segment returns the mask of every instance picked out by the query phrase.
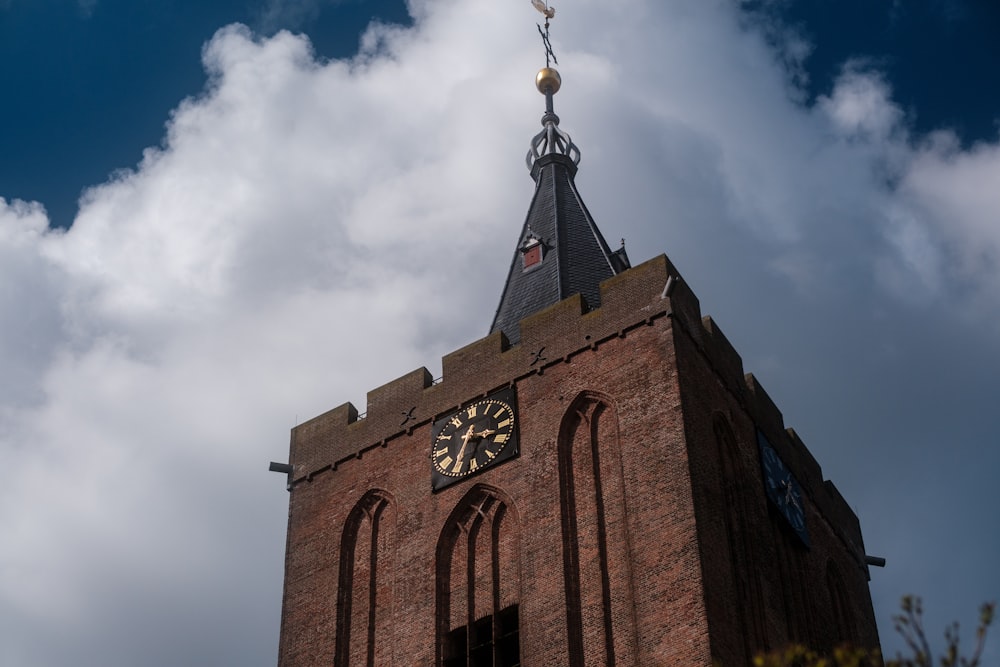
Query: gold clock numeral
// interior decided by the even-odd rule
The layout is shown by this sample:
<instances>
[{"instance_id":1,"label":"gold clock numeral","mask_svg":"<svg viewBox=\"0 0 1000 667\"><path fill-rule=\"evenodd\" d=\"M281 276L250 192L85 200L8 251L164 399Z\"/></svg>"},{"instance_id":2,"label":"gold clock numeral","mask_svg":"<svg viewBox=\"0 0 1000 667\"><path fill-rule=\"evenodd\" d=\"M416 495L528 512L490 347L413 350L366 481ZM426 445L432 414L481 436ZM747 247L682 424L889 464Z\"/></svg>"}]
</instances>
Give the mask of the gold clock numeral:
<instances>
[{"instance_id":1,"label":"gold clock numeral","mask_svg":"<svg viewBox=\"0 0 1000 667\"><path fill-rule=\"evenodd\" d=\"M465 405L449 415L445 415L433 425L431 446L432 472L432 486L436 492L471 475L484 472L499 462L517 454L516 445L517 439L514 407L506 402L508 396L513 400L513 391L506 390Z\"/></svg>"}]
</instances>

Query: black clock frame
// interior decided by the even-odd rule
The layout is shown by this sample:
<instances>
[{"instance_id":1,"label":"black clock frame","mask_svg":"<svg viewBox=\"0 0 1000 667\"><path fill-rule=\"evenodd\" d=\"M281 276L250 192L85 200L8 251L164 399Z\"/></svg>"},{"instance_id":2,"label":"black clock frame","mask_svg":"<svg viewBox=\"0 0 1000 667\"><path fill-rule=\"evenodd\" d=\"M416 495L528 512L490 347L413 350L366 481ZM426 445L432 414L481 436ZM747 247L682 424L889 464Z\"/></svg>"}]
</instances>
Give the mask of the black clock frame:
<instances>
[{"instance_id":1,"label":"black clock frame","mask_svg":"<svg viewBox=\"0 0 1000 667\"><path fill-rule=\"evenodd\" d=\"M760 459L766 495L771 503L807 549L810 545L809 533L806 524L804 497L801 487L764 434L758 430L757 437L760 453Z\"/></svg>"},{"instance_id":2,"label":"black clock frame","mask_svg":"<svg viewBox=\"0 0 1000 667\"><path fill-rule=\"evenodd\" d=\"M519 455L518 416L515 387L507 387L465 405L435 420L432 425L430 458L432 491L436 492L490 469ZM491 405L497 406L496 410L491 409L480 414L477 408L481 406L487 408ZM471 428L471 436L464 443L461 433ZM483 436L474 430L480 426L486 431L492 431L489 435ZM449 471L453 463L456 467Z\"/></svg>"}]
</instances>

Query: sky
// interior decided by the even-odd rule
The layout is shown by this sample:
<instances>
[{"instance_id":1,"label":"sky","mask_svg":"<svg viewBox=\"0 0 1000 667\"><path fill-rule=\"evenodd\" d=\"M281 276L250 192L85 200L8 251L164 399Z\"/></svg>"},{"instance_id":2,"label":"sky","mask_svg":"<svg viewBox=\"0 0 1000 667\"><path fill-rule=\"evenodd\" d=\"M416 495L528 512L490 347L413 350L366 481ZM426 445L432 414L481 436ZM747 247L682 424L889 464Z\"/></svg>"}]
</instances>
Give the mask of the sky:
<instances>
[{"instance_id":1,"label":"sky","mask_svg":"<svg viewBox=\"0 0 1000 667\"><path fill-rule=\"evenodd\" d=\"M0 664L16 666L272 665L276 662L288 498L283 476L267 471L268 461L287 461L289 428L347 400L364 407L366 391L423 365L439 376L441 356L486 334L533 188L523 159L544 107L532 81L544 58L529 0L253 1L0 0L0 577ZM563 0L551 27L563 83L555 108L583 155L577 185L607 239L624 238L634 264L665 251L800 436L860 517L868 553L889 561L871 572L871 589L886 653L901 648L890 621L903 594L922 595L933 640L954 620L970 644L979 603L1000 597L997 377L1000 373L1000 96L1000 8L984 0ZM984 664L1000 664L1000 640L993 633Z\"/></svg>"}]
</instances>

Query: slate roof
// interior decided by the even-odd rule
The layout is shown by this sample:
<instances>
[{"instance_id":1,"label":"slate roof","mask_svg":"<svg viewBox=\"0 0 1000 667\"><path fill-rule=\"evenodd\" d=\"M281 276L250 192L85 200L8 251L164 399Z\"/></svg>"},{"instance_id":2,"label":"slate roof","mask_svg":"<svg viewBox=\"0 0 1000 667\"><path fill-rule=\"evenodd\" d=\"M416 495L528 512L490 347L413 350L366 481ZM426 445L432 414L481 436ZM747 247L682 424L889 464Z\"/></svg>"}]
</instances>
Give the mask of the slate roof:
<instances>
[{"instance_id":1,"label":"slate roof","mask_svg":"<svg viewBox=\"0 0 1000 667\"><path fill-rule=\"evenodd\" d=\"M585 205L575 185L576 162L568 150L564 152L550 152L537 156L530 168L536 187L514 254L497 311L489 333L502 330L513 345L520 341L519 320L577 293L581 294L589 310L599 307L599 283L628 268L629 263L623 247L615 252L610 249ZM540 239L545 249L541 263L529 268L524 267L521 250L531 236Z\"/></svg>"}]
</instances>

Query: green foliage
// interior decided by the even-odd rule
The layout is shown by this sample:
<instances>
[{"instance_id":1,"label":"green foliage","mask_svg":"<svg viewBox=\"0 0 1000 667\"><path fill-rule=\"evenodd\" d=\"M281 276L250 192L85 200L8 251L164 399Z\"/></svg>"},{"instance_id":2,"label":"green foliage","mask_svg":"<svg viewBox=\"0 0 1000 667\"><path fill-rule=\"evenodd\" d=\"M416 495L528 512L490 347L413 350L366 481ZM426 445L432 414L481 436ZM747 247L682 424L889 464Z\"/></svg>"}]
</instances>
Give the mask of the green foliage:
<instances>
[{"instance_id":1,"label":"green foliage","mask_svg":"<svg viewBox=\"0 0 1000 667\"><path fill-rule=\"evenodd\" d=\"M902 614L893 617L895 629L903 638L912 652L912 657L904 658L900 656L886 663L888 667L933 667L934 661L923 625L922 612L922 602L919 597L905 596L901 602ZM986 633L994 618L996 602L982 604L980 611L979 624L976 631L976 644L973 653L968 657L960 656L959 628L958 623L953 623L945 629L946 648L939 661L940 667L978 667L985 644Z\"/></svg>"},{"instance_id":2,"label":"green foliage","mask_svg":"<svg viewBox=\"0 0 1000 667\"><path fill-rule=\"evenodd\" d=\"M754 667L882 667L883 663L880 653L877 649L873 650L861 649L845 646L834 649L833 654L828 656L823 656L801 645L793 645L783 650L775 651L755 657L754 662Z\"/></svg>"},{"instance_id":3,"label":"green foliage","mask_svg":"<svg viewBox=\"0 0 1000 667\"><path fill-rule=\"evenodd\" d=\"M899 656L884 663L885 667L947 667L979 667L984 648L987 631L993 621L996 608L996 602L984 603L980 609L979 624L976 631L976 643L972 654L967 657L962 656L960 652L959 627L957 623L950 624L944 631L946 645L944 653L936 664L924 630L922 602L919 597L905 596L901 602L901 614L893 617L895 629L903 638L912 654L908 657ZM877 649L869 650L844 646L836 648L831 655L822 655L801 645L793 645L787 648L759 655L754 660L754 667L883 667L882 655Z\"/></svg>"}]
</instances>

